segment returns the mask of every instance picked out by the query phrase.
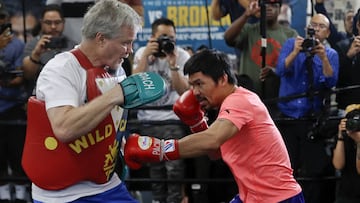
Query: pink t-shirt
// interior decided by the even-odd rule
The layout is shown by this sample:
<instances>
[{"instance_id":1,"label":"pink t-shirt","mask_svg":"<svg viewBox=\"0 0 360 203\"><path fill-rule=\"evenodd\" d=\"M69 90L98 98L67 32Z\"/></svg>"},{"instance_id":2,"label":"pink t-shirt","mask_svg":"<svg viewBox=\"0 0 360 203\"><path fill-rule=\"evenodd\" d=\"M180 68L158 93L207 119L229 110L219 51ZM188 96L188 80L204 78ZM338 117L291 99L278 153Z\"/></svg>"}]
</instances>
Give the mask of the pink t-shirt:
<instances>
[{"instance_id":1,"label":"pink t-shirt","mask_svg":"<svg viewBox=\"0 0 360 203\"><path fill-rule=\"evenodd\" d=\"M226 119L232 122L239 129L238 133L224 143L221 147L221 152L223 160L227 163L233 174L239 188L240 199L245 203L275 203L289 198L301 192L301 188L292 175L292 170L287 150L280 133L276 127L265 106L256 94L245 89L239 86L236 91L225 99L220 109L218 118Z\"/></svg>"}]
</instances>

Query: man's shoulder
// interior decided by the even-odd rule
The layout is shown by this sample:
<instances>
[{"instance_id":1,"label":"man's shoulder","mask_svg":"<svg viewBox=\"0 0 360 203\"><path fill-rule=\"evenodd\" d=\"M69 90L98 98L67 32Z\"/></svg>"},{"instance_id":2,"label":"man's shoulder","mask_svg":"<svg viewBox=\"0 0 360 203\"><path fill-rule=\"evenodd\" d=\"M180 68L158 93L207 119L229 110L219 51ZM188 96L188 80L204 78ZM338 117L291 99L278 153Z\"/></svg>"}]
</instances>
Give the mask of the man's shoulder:
<instances>
[{"instance_id":1,"label":"man's shoulder","mask_svg":"<svg viewBox=\"0 0 360 203\"><path fill-rule=\"evenodd\" d=\"M23 41L16 37L13 37L13 38L9 44L9 46L22 47L22 48L25 47L25 43Z\"/></svg>"},{"instance_id":2,"label":"man's shoulder","mask_svg":"<svg viewBox=\"0 0 360 203\"><path fill-rule=\"evenodd\" d=\"M286 26L283 26L282 24L282 28L285 34L289 37L294 37L298 36L298 34L296 30L290 27Z\"/></svg>"},{"instance_id":3,"label":"man's shoulder","mask_svg":"<svg viewBox=\"0 0 360 203\"><path fill-rule=\"evenodd\" d=\"M179 53L177 57L180 58L188 58L186 59L190 58L190 56L188 52L181 47L180 46L176 46L176 48L178 52Z\"/></svg>"},{"instance_id":4,"label":"man's shoulder","mask_svg":"<svg viewBox=\"0 0 360 203\"><path fill-rule=\"evenodd\" d=\"M336 58L333 59L337 59L339 55L338 51L333 48L329 46L326 46L326 52L329 58L331 56L336 57Z\"/></svg>"},{"instance_id":5,"label":"man's shoulder","mask_svg":"<svg viewBox=\"0 0 360 203\"><path fill-rule=\"evenodd\" d=\"M347 38L342 40L341 40L338 42L337 42L335 47L341 51L345 51L346 49L346 52L348 48L349 49L351 42L352 44L353 38Z\"/></svg>"},{"instance_id":6,"label":"man's shoulder","mask_svg":"<svg viewBox=\"0 0 360 203\"><path fill-rule=\"evenodd\" d=\"M143 52L146 47L147 46L141 46L143 47L139 47L139 48L135 50L135 55Z\"/></svg>"}]
</instances>

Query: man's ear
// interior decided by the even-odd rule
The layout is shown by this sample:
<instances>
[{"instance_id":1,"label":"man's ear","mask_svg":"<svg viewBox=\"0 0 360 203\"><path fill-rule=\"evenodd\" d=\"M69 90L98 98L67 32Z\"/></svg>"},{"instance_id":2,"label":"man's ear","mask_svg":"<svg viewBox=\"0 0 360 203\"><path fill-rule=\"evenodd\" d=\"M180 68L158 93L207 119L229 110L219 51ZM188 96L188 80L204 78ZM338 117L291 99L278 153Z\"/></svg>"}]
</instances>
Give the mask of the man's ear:
<instances>
[{"instance_id":1,"label":"man's ear","mask_svg":"<svg viewBox=\"0 0 360 203\"><path fill-rule=\"evenodd\" d=\"M219 78L218 83L219 84L224 86L225 85L228 83L228 75L227 74L223 74L223 76Z\"/></svg>"},{"instance_id":2,"label":"man's ear","mask_svg":"<svg viewBox=\"0 0 360 203\"><path fill-rule=\"evenodd\" d=\"M104 34L103 34L99 32L98 32L95 37L96 43L103 45L102 44L104 43L105 39L105 38Z\"/></svg>"}]
</instances>

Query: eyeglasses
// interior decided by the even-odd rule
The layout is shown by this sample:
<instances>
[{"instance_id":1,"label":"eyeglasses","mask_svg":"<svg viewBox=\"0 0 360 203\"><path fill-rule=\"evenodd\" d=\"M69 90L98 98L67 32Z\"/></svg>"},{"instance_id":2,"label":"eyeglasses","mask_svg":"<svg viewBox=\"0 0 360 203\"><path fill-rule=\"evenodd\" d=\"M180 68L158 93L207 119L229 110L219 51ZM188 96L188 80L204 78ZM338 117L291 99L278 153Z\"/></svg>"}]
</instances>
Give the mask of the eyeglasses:
<instances>
[{"instance_id":1,"label":"eyeglasses","mask_svg":"<svg viewBox=\"0 0 360 203\"><path fill-rule=\"evenodd\" d=\"M323 24L322 24L311 22L310 25L311 27L316 28L323 29L323 30L328 28L327 25Z\"/></svg>"},{"instance_id":2,"label":"eyeglasses","mask_svg":"<svg viewBox=\"0 0 360 203\"><path fill-rule=\"evenodd\" d=\"M55 21L47 20L43 20L42 22L47 25L50 26L54 24L56 26L57 26L63 23L63 20L53 20Z\"/></svg>"}]
</instances>

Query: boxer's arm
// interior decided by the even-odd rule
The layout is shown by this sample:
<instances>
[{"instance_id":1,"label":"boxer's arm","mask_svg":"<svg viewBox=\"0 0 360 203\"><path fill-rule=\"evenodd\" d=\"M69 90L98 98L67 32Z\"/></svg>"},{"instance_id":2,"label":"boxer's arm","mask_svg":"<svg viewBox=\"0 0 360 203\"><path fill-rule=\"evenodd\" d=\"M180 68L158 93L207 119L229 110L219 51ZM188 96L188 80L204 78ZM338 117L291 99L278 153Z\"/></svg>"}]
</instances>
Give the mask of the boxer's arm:
<instances>
[{"instance_id":1,"label":"boxer's arm","mask_svg":"<svg viewBox=\"0 0 360 203\"><path fill-rule=\"evenodd\" d=\"M180 118L180 120L190 127L191 132L195 133L198 132L208 129L207 120L204 115L204 113L201 109L200 105L195 96L193 92L193 90L188 90L181 95L174 104L173 106L173 110L178 117Z\"/></svg>"},{"instance_id":2,"label":"boxer's arm","mask_svg":"<svg viewBox=\"0 0 360 203\"><path fill-rule=\"evenodd\" d=\"M129 137L125 146L125 153L124 151L125 160L129 167L136 169L140 168L143 163L154 162L158 162L168 160L173 160L183 158L190 158L208 154L219 150L221 145L231 137L237 133L238 131L237 127L230 121L223 119L218 119L213 123L209 129L193 134L184 137L179 140L164 140L165 145L155 144L160 143L159 139L144 136L144 137L138 135ZM142 141L146 139L146 142Z\"/></svg>"},{"instance_id":3,"label":"boxer's arm","mask_svg":"<svg viewBox=\"0 0 360 203\"><path fill-rule=\"evenodd\" d=\"M120 105L125 108L134 108L153 101L162 97L165 92L165 82L158 74L145 72L143 73L135 74L125 79L118 85L116 85L108 91L90 101L84 105L78 107L68 106L62 106L51 108L47 110L48 117L55 135L61 142L68 142L76 139L92 130L95 127L105 118L116 105Z\"/></svg>"}]
</instances>

